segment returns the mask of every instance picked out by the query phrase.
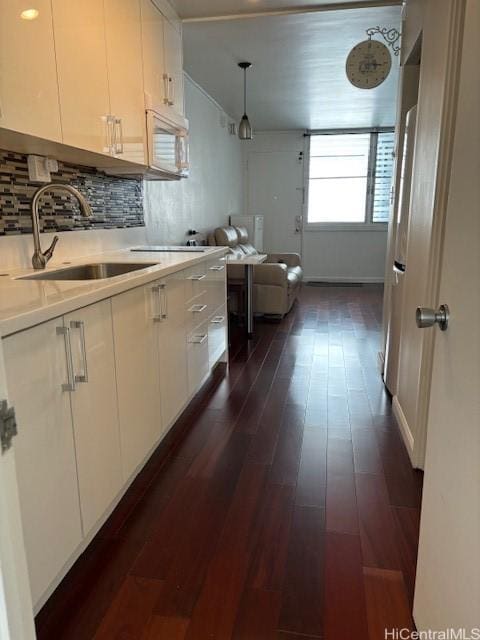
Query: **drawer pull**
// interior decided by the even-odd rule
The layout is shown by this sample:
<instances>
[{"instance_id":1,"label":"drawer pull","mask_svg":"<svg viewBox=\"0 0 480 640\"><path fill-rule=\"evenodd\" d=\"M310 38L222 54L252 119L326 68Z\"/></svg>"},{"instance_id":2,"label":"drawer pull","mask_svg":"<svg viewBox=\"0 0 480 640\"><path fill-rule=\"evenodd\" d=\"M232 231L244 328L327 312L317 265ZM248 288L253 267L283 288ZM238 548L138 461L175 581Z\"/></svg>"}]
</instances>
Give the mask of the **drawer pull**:
<instances>
[{"instance_id":1,"label":"drawer pull","mask_svg":"<svg viewBox=\"0 0 480 640\"><path fill-rule=\"evenodd\" d=\"M221 324L224 322L225 318L224 316L215 316L211 321L212 324Z\"/></svg>"},{"instance_id":2,"label":"drawer pull","mask_svg":"<svg viewBox=\"0 0 480 640\"><path fill-rule=\"evenodd\" d=\"M205 342L207 340L208 334L203 334L205 335L197 335L193 336L190 340L190 343L195 344L201 344Z\"/></svg>"},{"instance_id":3,"label":"drawer pull","mask_svg":"<svg viewBox=\"0 0 480 640\"><path fill-rule=\"evenodd\" d=\"M207 307L207 305L205 304L195 304L188 310L191 311L193 313L200 313L204 311Z\"/></svg>"},{"instance_id":4,"label":"drawer pull","mask_svg":"<svg viewBox=\"0 0 480 640\"><path fill-rule=\"evenodd\" d=\"M223 265L218 265L210 267L210 270L216 271L220 271L224 270L225 266Z\"/></svg>"},{"instance_id":5,"label":"drawer pull","mask_svg":"<svg viewBox=\"0 0 480 640\"><path fill-rule=\"evenodd\" d=\"M194 281L198 281L202 280L207 276L204 274L200 275L193 275L188 278L190 280Z\"/></svg>"}]
</instances>

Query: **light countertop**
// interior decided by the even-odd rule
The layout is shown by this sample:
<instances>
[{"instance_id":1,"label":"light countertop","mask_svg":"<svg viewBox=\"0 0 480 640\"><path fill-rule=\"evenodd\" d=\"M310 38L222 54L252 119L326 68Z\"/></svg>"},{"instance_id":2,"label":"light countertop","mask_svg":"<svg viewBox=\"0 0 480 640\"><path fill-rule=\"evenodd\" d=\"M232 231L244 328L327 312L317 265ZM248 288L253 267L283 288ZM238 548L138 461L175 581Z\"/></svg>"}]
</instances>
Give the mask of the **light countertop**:
<instances>
[{"instance_id":1,"label":"light countertop","mask_svg":"<svg viewBox=\"0 0 480 640\"><path fill-rule=\"evenodd\" d=\"M156 252L133 252L128 249L107 253L103 253L59 263L50 263L45 271L54 271L68 266L102 262L143 263L157 263L153 266L107 279L79 281L53 280L28 280L21 277L41 273L32 269L8 270L0 272L0 336L4 337L120 293L190 267L209 259L222 257L229 250L224 247L205 247L206 251L202 253Z\"/></svg>"}]
</instances>

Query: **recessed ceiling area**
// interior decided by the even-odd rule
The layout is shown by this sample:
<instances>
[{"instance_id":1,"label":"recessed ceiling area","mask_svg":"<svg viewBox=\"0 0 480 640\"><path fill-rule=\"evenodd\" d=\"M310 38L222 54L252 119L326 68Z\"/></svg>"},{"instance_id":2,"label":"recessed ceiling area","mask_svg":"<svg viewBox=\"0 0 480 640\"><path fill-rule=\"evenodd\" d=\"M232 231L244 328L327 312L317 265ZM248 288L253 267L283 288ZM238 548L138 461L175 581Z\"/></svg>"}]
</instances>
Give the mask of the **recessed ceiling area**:
<instances>
[{"instance_id":1,"label":"recessed ceiling area","mask_svg":"<svg viewBox=\"0 0 480 640\"><path fill-rule=\"evenodd\" d=\"M392 69L386 81L377 88L368 90L357 89L348 82L345 73L345 61L351 48L366 37L366 29L375 26L401 28L401 6L392 6L273 16L263 16L255 18L199 22L185 22L184 27L184 65L187 73L215 99L219 102L229 115L238 120L243 112L243 74L236 65L244 59L254 64L247 73L248 91L248 115L255 130L277 130L388 126L395 122L395 108L398 73L398 58L392 54ZM285 0L209 0L202 4L203 10L226 15L228 8L237 13L239 5L253 10L293 5ZM201 4L177 0L177 9L182 17L189 14L189 6Z\"/></svg>"}]
</instances>

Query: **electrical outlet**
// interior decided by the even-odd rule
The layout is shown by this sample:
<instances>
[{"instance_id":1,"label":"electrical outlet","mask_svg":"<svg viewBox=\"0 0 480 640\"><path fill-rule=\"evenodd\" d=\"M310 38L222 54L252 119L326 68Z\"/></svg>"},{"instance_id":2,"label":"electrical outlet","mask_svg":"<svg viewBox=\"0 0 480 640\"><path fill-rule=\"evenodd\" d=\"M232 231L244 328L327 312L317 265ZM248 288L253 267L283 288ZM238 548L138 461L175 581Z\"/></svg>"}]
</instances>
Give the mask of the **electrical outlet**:
<instances>
[{"instance_id":1,"label":"electrical outlet","mask_svg":"<svg viewBox=\"0 0 480 640\"><path fill-rule=\"evenodd\" d=\"M42 156L28 155L27 160L29 175L29 180L32 182L43 183L47 183L51 181L51 176L50 171L48 167L48 159Z\"/></svg>"}]
</instances>

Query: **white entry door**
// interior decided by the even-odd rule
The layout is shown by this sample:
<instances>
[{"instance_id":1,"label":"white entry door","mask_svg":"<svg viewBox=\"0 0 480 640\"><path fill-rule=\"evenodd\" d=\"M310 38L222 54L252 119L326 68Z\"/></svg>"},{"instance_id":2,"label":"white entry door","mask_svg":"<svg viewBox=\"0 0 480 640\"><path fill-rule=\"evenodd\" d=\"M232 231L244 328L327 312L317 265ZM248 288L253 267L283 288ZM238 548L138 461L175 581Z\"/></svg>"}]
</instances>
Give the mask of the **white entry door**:
<instances>
[{"instance_id":1,"label":"white entry door","mask_svg":"<svg viewBox=\"0 0 480 640\"><path fill-rule=\"evenodd\" d=\"M480 637L471 633L471 628L480 628L480 284L480 85L478 78L480 7L478 0L467 0L457 117L445 231L439 296L437 302L450 306L451 318L447 331L441 332L437 327L420 330L434 332L435 338L433 370L428 421L424 489L414 611L415 620L419 630L467 629L464 637Z\"/></svg>"},{"instance_id":2,"label":"white entry door","mask_svg":"<svg viewBox=\"0 0 480 640\"><path fill-rule=\"evenodd\" d=\"M293 150L287 151L252 152L248 157L248 214L264 214L264 252L292 252L301 253L301 217L303 213L303 155Z\"/></svg>"}]
</instances>

